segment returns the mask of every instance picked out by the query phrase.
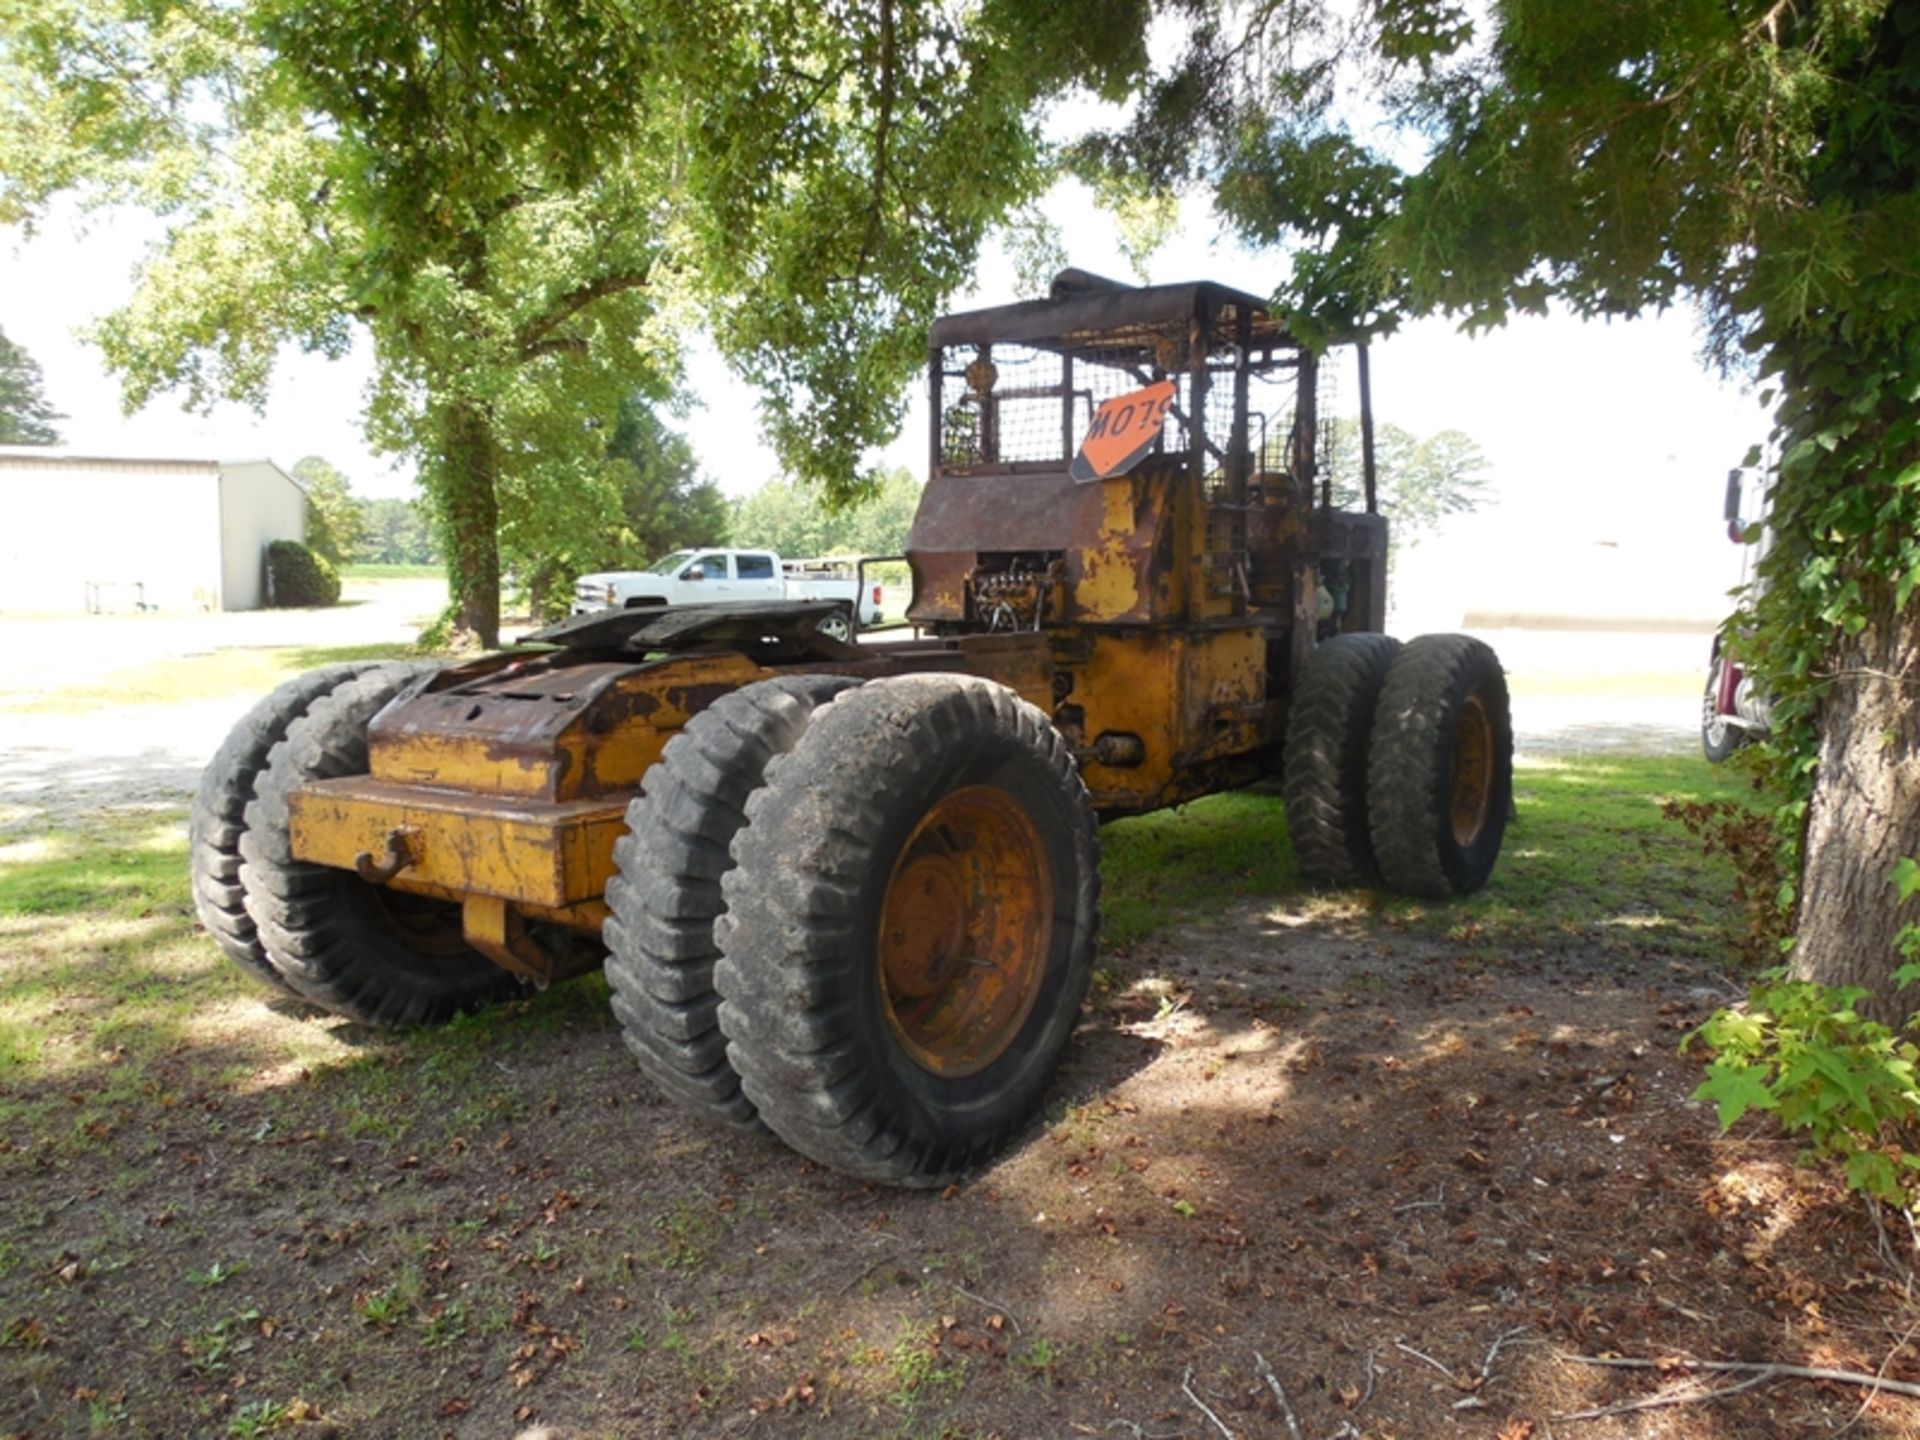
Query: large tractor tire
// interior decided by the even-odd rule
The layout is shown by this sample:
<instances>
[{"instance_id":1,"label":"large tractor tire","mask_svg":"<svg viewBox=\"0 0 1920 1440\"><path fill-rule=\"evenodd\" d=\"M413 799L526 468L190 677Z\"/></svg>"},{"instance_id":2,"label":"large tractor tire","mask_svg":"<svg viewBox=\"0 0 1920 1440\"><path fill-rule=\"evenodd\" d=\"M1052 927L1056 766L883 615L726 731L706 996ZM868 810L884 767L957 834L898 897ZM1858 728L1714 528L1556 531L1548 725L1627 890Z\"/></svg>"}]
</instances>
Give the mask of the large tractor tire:
<instances>
[{"instance_id":1,"label":"large tractor tire","mask_svg":"<svg viewBox=\"0 0 1920 1440\"><path fill-rule=\"evenodd\" d=\"M1305 666L1288 719L1283 771L1286 815L1298 873L1308 881L1345 885L1375 882L1380 876L1368 825L1368 751L1375 710L1388 673L1402 646L1398 640L1380 633L1339 635L1316 646Z\"/></svg>"},{"instance_id":2,"label":"large tractor tire","mask_svg":"<svg viewBox=\"0 0 1920 1440\"><path fill-rule=\"evenodd\" d=\"M626 1042L640 1066L665 1094L707 1116L738 1128L760 1130L757 1113L730 1064L716 1015L714 922L724 909L721 878L731 868L730 845L746 821L746 801L762 785L769 763L797 743L817 707L857 682L845 676L778 677L728 694L697 716L669 743L627 812L628 831L614 846L615 875L607 885L606 973Z\"/></svg>"},{"instance_id":3,"label":"large tractor tire","mask_svg":"<svg viewBox=\"0 0 1920 1440\"><path fill-rule=\"evenodd\" d=\"M291 853L289 796L305 782L365 773L368 765L367 724L420 673L415 667L390 666L356 677L316 702L277 745L245 814L241 875L247 907L268 960L302 998L359 1022L384 1028L437 1023L514 993L518 981L464 942L458 905L369 883L350 871L299 861Z\"/></svg>"},{"instance_id":4,"label":"large tractor tire","mask_svg":"<svg viewBox=\"0 0 1920 1440\"><path fill-rule=\"evenodd\" d=\"M1512 802L1513 739L1509 699L1504 672L1494 651L1480 640L1460 635L1428 635L1409 641L1391 667L1377 703L1370 745L1368 807L1372 844L1387 886L1404 894L1439 899L1475 891L1487 882L1498 856Z\"/></svg>"},{"instance_id":5,"label":"large tractor tire","mask_svg":"<svg viewBox=\"0 0 1920 1440\"><path fill-rule=\"evenodd\" d=\"M1098 854L1093 813L1069 749L1043 713L1003 686L974 676L918 675L876 680L825 705L750 802L723 888L727 909L716 927L723 957L714 971L729 1058L763 1122L809 1158L858 1177L911 1186L939 1185L983 1163L1030 1117L1071 1034L1090 978L1097 918Z\"/></svg>"},{"instance_id":6,"label":"large tractor tire","mask_svg":"<svg viewBox=\"0 0 1920 1440\"><path fill-rule=\"evenodd\" d=\"M240 876L242 861L240 842L245 829L245 813L274 748L315 702L378 663L361 661L312 670L287 681L261 700L236 724L203 773L193 802L189 824L189 869L196 916L229 958L249 976L289 996L297 994L267 957L247 908Z\"/></svg>"}]
</instances>

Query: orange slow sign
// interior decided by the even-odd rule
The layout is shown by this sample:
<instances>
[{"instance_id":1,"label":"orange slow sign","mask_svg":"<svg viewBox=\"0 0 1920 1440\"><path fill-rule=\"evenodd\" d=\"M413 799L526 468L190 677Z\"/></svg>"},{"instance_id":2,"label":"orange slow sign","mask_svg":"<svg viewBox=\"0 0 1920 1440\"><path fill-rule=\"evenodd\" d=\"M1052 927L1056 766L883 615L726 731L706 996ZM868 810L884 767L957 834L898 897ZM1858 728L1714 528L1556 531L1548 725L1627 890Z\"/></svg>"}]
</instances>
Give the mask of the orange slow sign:
<instances>
[{"instance_id":1,"label":"orange slow sign","mask_svg":"<svg viewBox=\"0 0 1920 1440\"><path fill-rule=\"evenodd\" d=\"M1173 380L1164 380L1105 401L1094 414L1083 444L1071 462L1070 475L1075 482L1083 483L1125 474L1146 455L1159 437L1166 414L1174 401L1176 390Z\"/></svg>"}]
</instances>

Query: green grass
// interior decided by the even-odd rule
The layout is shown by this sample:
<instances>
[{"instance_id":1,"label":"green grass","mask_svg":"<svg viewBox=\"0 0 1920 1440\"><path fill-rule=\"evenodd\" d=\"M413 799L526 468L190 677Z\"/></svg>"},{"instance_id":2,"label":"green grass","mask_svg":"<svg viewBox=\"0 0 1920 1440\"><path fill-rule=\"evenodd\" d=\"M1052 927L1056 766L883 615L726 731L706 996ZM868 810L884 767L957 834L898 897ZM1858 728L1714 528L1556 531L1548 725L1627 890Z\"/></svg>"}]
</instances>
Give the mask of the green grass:
<instances>
[{"instance_id":1,"label":"green grass","mask_svg":"<svg viewBox=\"0 0 1920 1440\"><path fill-rule=\"evenodd\" d=\"M109 707L179 704L197 700L263 695L283 681L309 669L350 660L414 658L424 652L404 642L321 647L225 648L201 654L167 658L117 671L92 682L51 690L25 692L0 698L0 712L79 714Z\"/></svg>"},{"instance_id":2,"label":"green grass","mask_svg":"<svg viewBox=\"0 0 1920 1440\"><path fill-rule=\"evenodd\" d=\"M1211 797L1180 808L1114 822L1102 828L1102 936L1109 945L1124 947L1186 921L1191 915L1246 896L1273 896L1294 890L1297 884L1281 799L1277 794L1238 792Z\"/></svg>"},{"instance_id":3,"label":"green grass","mask_svg":"<svg viewBox=\"0 0 1920 1440\"><path fill-rule=\"evenodd\" d=\"M147 1078L145 1064L185 1041L196 1014L241 990L244 984L204 938L195 938L185 872L183 812L107 824L95 822L0 845L0 1121L26 1120L34 1129L68 1138L97 1122L118 1128L112 1105L137 1094ZM54 1087L24 1082L95 1069L105 1086L77 1103ZM115 1064L96 1067L101 1053L113 1053Z\"/></svg>"},{"instance_id":4,"label":"green grass","mask_svg":"<svg viewBox=\"0 0 1920 1440\"><path fill-rule=\"evenodd\" d=\"M126 1312L152 1317L152 1331L132 1336L127 1433L268 1434L301 1430L291 1396L307 1395L350 1430L379 1405L422 1404L417 1375L500 1367L546 1327L580 1342L575 1367L614 1354L706 1406L777 1394L815 1362L740 1347L767 1279L755 1269L769 1217L672 1183L604 1208L630 1137L650 1132L666 1144L632 1162L655 1178L725 1142L628 1113L645 1092L615 1042L605 980L592 976L429 1031L377 1036L295 1010L244 978L195 924L187 884L183 811L48 822L0 838L0 1188L21 1201L0 1219L0 1344L13 1364L68 1365ZM1237 793L1104 828L1105 937L1123 948L1249 902L1464 937L1475 950L1558 944L1730 952L1729 872L1658 811L1664 797L1745 798L1743 779L1690 758L1597 757L1522 766L1516 781L1520 811L1490 887L1446 907L1299 887L1278 795ZM934 1318L907 1314L834 1383L904 1433L930 1433L993 1374L938 1344ZM1080 1348L1027 1334L1008 1367L1018 1384L1044 1389ZM838 1269L823 1290L828 1308L860 1314L893 1294L878 1282L851 1299ZM236 652L294 672L340 653ZM182 690L235 672L215 667L171 683ZM567 1381L563 1370L529 1394L548 1404ZM98 1401L105 1426L122 1405L111 1390ZM1160 1201L1199 1228L1191 1200ZM582 1203L544 1212L564 1187ZM569 1053L607 1069L560 1068Z\"/></svg>"},{"instance_id":5,"label":"green grass","mask_svg":"<svg viewBox=\"0 0 1920 1440\"><path fill-rule=\"evenodd\" d=\"M1660 815L1665 799L1752 799L1746 778L1696 757L1621 756L1521 761L1515 774L1516 817L1508 825L1502 855L1489 886L1477 894L1440 906L1363 891L1309 891L1297 879L1279 795L1247 792L1213 797L1176 810L1115 822L1103 829L1103 934L1108 945L1125 948L1231 903L1251 898L1338 911L1379 909L1391 923L1418 925L1484 944L1536 947L1580 941L1703 954L1730 946L1742 923L1731 900L1732 869L1723 858L1705 856L1679 825Z\"/></svg>"}]
</instances>

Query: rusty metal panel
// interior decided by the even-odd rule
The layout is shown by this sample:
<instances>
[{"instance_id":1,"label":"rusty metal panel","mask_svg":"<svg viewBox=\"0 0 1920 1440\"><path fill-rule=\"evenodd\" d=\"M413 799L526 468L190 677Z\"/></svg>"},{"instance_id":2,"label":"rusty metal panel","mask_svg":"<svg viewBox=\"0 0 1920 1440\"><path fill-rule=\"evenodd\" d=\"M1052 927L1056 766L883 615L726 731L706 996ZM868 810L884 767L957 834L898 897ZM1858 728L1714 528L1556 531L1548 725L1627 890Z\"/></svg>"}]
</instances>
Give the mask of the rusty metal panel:
<instances>
[{"instance_id":1,"label":"rusty metal panel","mask_svg":"<svg viewBox=\"0 0 1920 1440\"><path fill-rule=\"evenodd\" d=\"M398 700L376 716L368 731L370 770L377 778L410 784L444 786L492 794L558 799L569 773L580 767L585 751L582 736L567 734L630 666L603 664L554 667L542 662L506 666L489 674L469 677L458 671L424 692Z\"/></svg>"},{"instance_id":2,"label":"rusty metal panel","mask_svg":"<svg viewBox=\"0 0 1920 1440\"><path fill-rule=\"evenodd\" d=\"M364 775L309 783L291 796L290 834L296 859L353 870L360 854L382 855L393 832L404 832L411 861L400 878L406 888L428 888L437 892L486 895L543 907L564 907L599 897L612 873L612 846L625 827L625 800L593 800L545 803L396 784Z\"/></svg>"},{"instance_id":3,"label":"rusty metal panel","mask_svg":"<svg viewBox=\"0 0 1920 1440\"><path fill-rule=\"evenodd\" d=\"M1023 474L933 475L925 487L908 539L909 553L1058 550L1088 515L1098 515L1098 504L1087 505L1082 488L1074 485L1063 464L1051 470Z\"/></svg>"},{"instance_id":4,"label":"rusty metal panel","mask_svg":"<svg viewBox=\"0 0 1920 1440\"><path fill-rule=\"evenodd\" d=\"M1068 341L1091 335L1109 344L1130 330L1195 319L1210 326L1243 310L1255 316L1254 344L1293 344L1282 325L1269 315L1265 299L1210 282L1087 290L1058 299L1028 301L946 316L935 321L929 343L935 351L951 345Z\"/></svg>"},{"instance_id":5,"label":"rusty metal panel","mask_svg":"<svg viewBox=\"0 0 1920 1440\"><path fill-rule=\"evenodd\" d=\"M668 738L716 697L771 673L736 653L680 656L653 662L560 663L545 656L398 700L377 716L369 730L370 771L376 778L395 783L555 801L632 790L657 758Z\"/></svg>"},{"instance_id":6,"label":"rusty metal panel","mask_svg":"<svg viewBox=\"0 0 1920 1440\"><path fill-rule=\"evenodd\" d=\"M1144 744L1138 764L1110 766L1087 754L1081 769L1097 809L1128 812L1159 808L1211 790L1199 777L1218 762L1257 751L1268 743L1271 732L1265 697L1267 631L1256 626L1098 634L1071 673L1074 683L1070 698L1083 712L1082 730L1089 745L1107 732L1137 736Z\"/></svg>"}]
</instances>

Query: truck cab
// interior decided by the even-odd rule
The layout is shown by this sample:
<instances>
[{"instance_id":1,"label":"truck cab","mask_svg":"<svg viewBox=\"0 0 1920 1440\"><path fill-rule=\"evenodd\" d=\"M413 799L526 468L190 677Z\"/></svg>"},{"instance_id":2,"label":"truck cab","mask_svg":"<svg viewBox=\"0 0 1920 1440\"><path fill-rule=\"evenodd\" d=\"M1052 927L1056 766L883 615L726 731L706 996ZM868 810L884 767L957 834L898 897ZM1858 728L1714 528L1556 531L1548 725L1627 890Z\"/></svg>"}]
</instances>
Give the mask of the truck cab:
<instances>
[{"instance_id":1,"label":"truck cab","mask_svg":"<svg viewBox=\"0 0 1920 1440\"><path fill-rule=\"evenodd\" d=\"M582 614L605 609L666 607L748 600L777 600L787 598L779 557L767 550L700 548L675 551L641 570L599 572L578 578L572 613Z\"/></svg>"}]
</instances>

